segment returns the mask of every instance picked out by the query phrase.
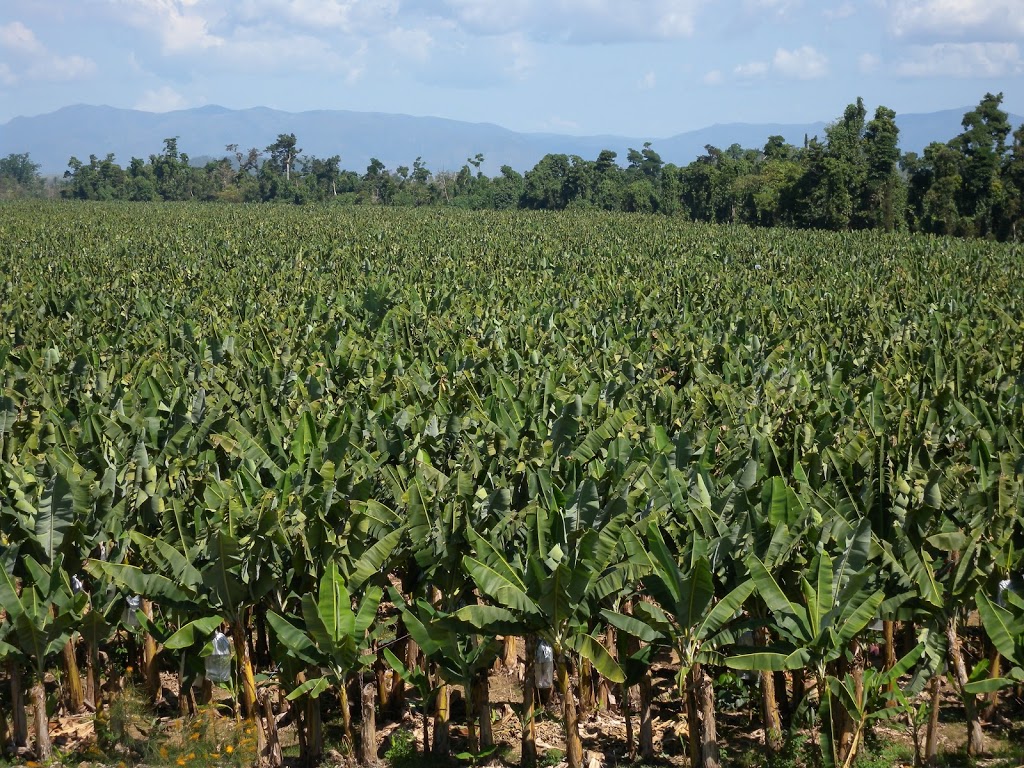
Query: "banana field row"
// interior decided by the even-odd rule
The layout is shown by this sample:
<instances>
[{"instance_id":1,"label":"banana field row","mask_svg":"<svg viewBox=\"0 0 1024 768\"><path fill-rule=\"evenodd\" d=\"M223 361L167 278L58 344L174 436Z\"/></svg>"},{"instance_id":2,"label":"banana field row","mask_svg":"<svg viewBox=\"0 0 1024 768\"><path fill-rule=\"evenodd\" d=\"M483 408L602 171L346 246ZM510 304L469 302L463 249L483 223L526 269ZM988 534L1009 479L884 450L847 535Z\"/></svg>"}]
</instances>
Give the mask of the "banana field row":
<instances>
[{"instance_id":1,"label":"banana field row","mask_svg":"<svg viewBox=\"0 0 1024 768\"><path fill-rule=\"evenodd\" d=\"M784 749L775 672L786 672L815 710L825 763L850 765L878 712L907 712L949 664L968 721L968 751L984 751L978 697L1024 681L1024 494L1024 259L1017 246L894 235L755 230L617 215L220 206L16 204L0 206L0 562L0 650L13 681L28 673L38 703L47 668L85 656L94 707L99 654L139 619L149 668L179 671L184 692L202 671L201 651L221 624L231 626L242 710L259 725L261 762L280 763L270 691L280 689L300 706L303 756L314 763L322 751L320 695L338 694L347 735L372 760L374 700L348 703L347 683L390 665L395 701L414 690L435 719L434 751L447 751L448 684L471 690L471 745L479 754L491 741L486 672L515 636L537 643L553 648L570 765L582 762L573 689L586 709L588 679L643 690L657 649L674 648L695 765L718 765L710 669L727 667L759 673L767 748ZM960 626L977 611L1000 664L981 661L963 647ZM884 621L889 659L879 671L865 664L861 646L875 620ZM522 713L524 765L536 759L529 685ZM392 631L421 649L407 658L382 639ZM895 622L913 639L899 659L892 653ZM12 740L25 743L24 714L13 713ZM124 616L125 596L144 598L139 616ZM46 718L37 723L38 754L47 753ZM351 734L350 707L361 713L362 737Z\"/></svg>"}]
</instances>

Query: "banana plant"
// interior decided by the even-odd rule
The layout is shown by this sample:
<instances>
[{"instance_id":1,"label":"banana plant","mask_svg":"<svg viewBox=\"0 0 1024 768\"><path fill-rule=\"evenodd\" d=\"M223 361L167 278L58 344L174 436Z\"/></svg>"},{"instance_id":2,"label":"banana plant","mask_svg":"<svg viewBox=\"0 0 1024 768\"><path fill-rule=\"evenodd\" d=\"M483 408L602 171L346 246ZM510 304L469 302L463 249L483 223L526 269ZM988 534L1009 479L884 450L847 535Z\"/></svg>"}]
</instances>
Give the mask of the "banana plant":
<instances>
[{"instance_id":1,"label":"banana plant","mask_svg":"<svg viewBox=\"0 0 1024 768\"><path fill-rule=\"evenodd\" d=\"M308 665L309 677L288 694L288 700L295 700L307 695L314 702L332 685L343 691L352 676L370 669L377 657L373 650L375 641L384 630L384 626L376 623L377 612L384 590L378 585L346 584L336 561L326 563L317 594L308 593L302 596L300 615L290 620L272 610L267 613L268 621L283 650ZM306 733L311 755L320 755L322 734ZM365 764L375 754L376 744L360 744L361 759ZM364 723L373 719L372 709L362 711ZM352 734L346 717L346 741L352 744Z\"/></svg>"},{"instance_id":2,"label":"banana plant","mask_svg":"<svg viewBox=\"0 0 1024 768\"><path fill-rule=\"evenodd\" d=\"M949 663L954 688L964 708L967 731L967 747L969 754L982 754L984 750L984 735L977 698L977 690L988 670L988 660L982 660L970 671L961 646L958 625L986 581L986 572L994 567L985 561L994 553L983 542L984 526L979 519L969 528L955 531L946 515L936 515L930 525L940 529L924 537L917 531L912 539L910 534L898 529L893 532L892 541L884 543L882 549L889 570L909 592L901 599L911 598L901 609L916 621L945 638L940 650ZM930 730L928 753L932 753L937 747L937 728ZM938 701L936 688L934 695L936 706Z\"/></svg>"},{"instance_id":3,"label":"banana plant","mask_svg":"<svg viewBox=\"0 0 1024 768\"><path fill-rule=\"evenodd\" d=\"M984 593L977 594L977 605L985 632L1004 659L1009 662L1010 667L1004 675L970 683L968 687L971 693L985 693L1012 685L1024 684L1024 596L1012 588L1004 588L1001 598L994 601Z\"/></svg>"},{"instance_id":4,"label":"banana plant","mask_svg":"<svg viewBox=\"0 0 1024 768\"><path fill-rule=\"evenodd\" d=\"M469 711L469 751L475 754L494 745L490 734L489 710L479 705L485 695L486 676L502 647L496 636L474 633L473 628L459 621L451 614L441 611L428 601L420 599L408 604L397 590L389 587L389 595L393 604L401 611L405 627L428 661L434 664L439 678L451 685L461 685L466 693L467 707ZM383 653L389 664L405 678L414 675L386 648ZM475 723L479 719L479 731Z\"/></svg>"},{"instance_id":5,"label":"banana plant","mask_svg":"<svg viewBox=\"0 0 1024 768\"><path fill-rule=\"evenodd\" d=\"M611 583L612 570L619 557L623 519L608 516L599 501L596 482L589 478L581 482L564 508L533 507L525 527L527 549L508 558L497 544L470 530L466 536L475 553L463 558L464 567L490 605L468 605L456 611L456 617L484 633L525 635L534 634L550 643L555 655L558 683L562 701L569 767L578 768L583 762L575 701L569 683L569 653L574 653L590 661L601 675L615 683L625 680L621 668L590 629L598 614L596 603Z\"/></svg>"},{"instance_id":6,"label":"banana plant","mask_svg":"<svg viewBox=\"0 0 1024 768\"><path fill-rule=\"evenodd\" d=\"M7 621L11 626L0 649L5 656L19 658L31 665L34 675L31 697L37 760L48 762L53 754L49 733L44 680L50 660L61 652L75 630L87 602L87 597L83 592L74 593L67 573L62 568L62 556L58 553L49 565L40 565L31 554L22 556L8 548L0 565L0 601L7 614ZM12 575L15 556L23 571L20 592Z\"/></svg>"},{"instance_id":7,"label":"banana plant","mask_svg":"<svg viewBox=\"0 0 1024 768\"><path fill-rule=\"evenodd\" d=\"M759 558L751 553L745 561L758 593L773 618L772 630L786 642L784 649L769 649L731 656L725 662L734 669L779 671L807 667L814 670L818 683L819 705L832 713L831 690L825 684L831 665L844 658L852 641L874 620L885 595L881 589L872 589L868 584L870 572L867 567L871 535L870 523L863 519L849 538L843 551L834 560L824 548L813 559L806 575L799 580L803 601L792 601ZM823 755L830 765L841 764L847 756L839 751L841 740L832 732L837 727L831 717L821 723L822 731L829 729L828 737L821 740Z\"/></svg>"},{"instance_id":8,"label":"banana plant","mask_svg":"<svg viewBox=\"0 0 1024 768\"><path fill-rule=\"evenodd\" d=\"M720 649L734 638L727 630L742 613L744 603L754 590L754 580L747 578L718 600L711 566L706 556L697 557L690 567L683 566L669 548L657 524L651 523L646 532L646 554L651 573L644 578L644 584L654 601L637 603L633 616L602 610L602 615L617 628L649 643L660 641L670 645L678 657L677 686L680 693L688 699L689 733L692 760L704 768L716 768L720 763L717 734L713 685L703 666L710 663L721 664L723 657Z\"/></svg>"},{"instance_id":9,"label":"banana plant","mask_svg":"<svg viewBox=\"0 0 1024 768\"><path fill-rule=\"evenodd\" d=\"M210 518L208 537L191 544L186 540L175 544L134 531L129 535L142 561L141 567L122 562L90 560L85 568L95 577L110 578L122 589L160 603L186 619L177 631L186 631L190 625L201 631L226 620L231 626L241 685L241 705L246 718L256 717L256 691L255 678L246 640L248 620L253 608L272 590L276 583L274 572L267 564L271 559L267 554L275 536L273 515L260 515L255 530L241 537L233 511L229 509Z\"/></svg>"},{"instance_id":10,"label":"banana plant","mask_svg":"<svg viewBox=\"0 0 1024 768\"><path fill-rule=\"evenodd\" d=\"M826 680L829 695L825 697L826 715L830 714L827 708L833 706L833 702L840 702L855 723L852 746L847 750L841 768L848 768L852 765L867 728L874 722L887 721L912 714L914 710L913 700L921 693L927 681L926 675L914 675L904 687L899 686L901 678L910 673L926 654L926 643L922 642L890 668L879 670L869 666L865 668L859 681L850 672L839 678L829 675ZM828 752L838 753L838 747L831 744L833 736L830 730L823 729L822 734Z\"/></svg>"}]
</instances>

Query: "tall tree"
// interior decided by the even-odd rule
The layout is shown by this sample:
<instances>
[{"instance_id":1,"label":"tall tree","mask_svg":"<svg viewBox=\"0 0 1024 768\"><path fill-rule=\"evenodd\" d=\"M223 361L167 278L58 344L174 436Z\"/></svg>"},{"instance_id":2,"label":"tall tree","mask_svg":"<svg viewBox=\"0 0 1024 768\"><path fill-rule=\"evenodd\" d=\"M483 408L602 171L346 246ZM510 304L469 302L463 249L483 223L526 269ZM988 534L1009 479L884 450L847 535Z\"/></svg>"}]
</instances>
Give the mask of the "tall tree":
<instances>
[{"instance_id":1,"label":"tall tree","mask_svg":"<svg viewBox=\"0 0 1024 768\"><path fill-rule=\"evenodd\" d=\"M855 201L859 200L866 176L866 160L864 146L866 110L862 99L858 98L856 102L847 106L841 119L826 128L826 147L811 141L807 152L808 165L804 180L805 203L804 210L804 223L812 226L844 231L854 225Z\"/></svg>"},{"instance_id":2,"label":"tall tree","mask_svg":"<svg viewBox=\"0 0 1024 768\"><path fill-rule=\"evenodd\" d=\"M269 162L274 170L285 175L286 180L290 180L290 172L298 156L302 153L302 149L297 148L297 140L295 134L280 134L275 142L267 147L265 151L270 155Z\"/></svg>"},{"instance_id":3,"label":"tall tree","mask_svg":"<svg viewBox=\"0 0 1024 768\"><path fill-rule=\"evenodd\" d=\"M977 108L965 114L962 123L964 130L950 145L962 153L965 159L960 209L962 214L973 219L974 233L982 236L990 234L993 228L993 208L999 204L1002 190L998 183L998 175L1006 149L1006 141L1011 131L1007 113L1000 108L1004 94L986 93Z\"/></svg>"},{"instance_id":4,"label":"tall tree","mask_svg":"<svg viewBox=\"0 0 1024 768\"><path fill-rule=\"evenodd\" d=\"M1003 237L1015 240L1020 236L1021 221L1024 217L1024 124L1013 133L1013 144L1003 170L1003 182L1006 187L1006 196L1007 203L1003 211L1003 224L1001 233Z\"/></svg>"},{"instance_id":5,"label":"tall tree","mask_svg":"<svg viewBox=\"0 0 1024 768\"><path fill-rule=\"evenodd\" d=\"M39 172L41 166L30 159L29 153L18 154L12 153L0 160L0 197L28 194L35 194L42 190L43 184Z\"/></svg>"},{"instance_id":6,"label":"tall tree","mask_svg":"<svg viewBox=\"0 0 1024 768\"><path fill-rule=\"evenodd\" d=\"M860 221L864 226L892 231L897 228L905 194L897 165L900 159L899 142L899 129L895 121L896 115L894 111L880 105L876 110L873 120L867 124L864 134L864 151L866 163L866 176L860 202Z\"/></svg>"}]
</instances>

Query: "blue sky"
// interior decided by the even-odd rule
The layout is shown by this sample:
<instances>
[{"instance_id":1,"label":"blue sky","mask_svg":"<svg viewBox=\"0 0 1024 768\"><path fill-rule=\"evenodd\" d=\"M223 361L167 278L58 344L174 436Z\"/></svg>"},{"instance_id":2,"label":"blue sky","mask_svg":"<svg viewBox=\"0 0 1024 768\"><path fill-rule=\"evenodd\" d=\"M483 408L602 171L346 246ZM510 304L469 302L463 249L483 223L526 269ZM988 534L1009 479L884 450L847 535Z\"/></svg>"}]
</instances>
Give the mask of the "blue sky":
<instances>
[{"instance_id":1,"label":"blue sky","mask_svg":"<svg viewBox=\"0 0 1024 768\"><path fill-rule=\"evenodd\" d=\"M986 91L1004 91L1007 110L1024 113L1024 0L725 0L281 0L0 0L0 120L46 112L77 102L162 111L214 103L234 108L263 105L286 110L346 109L432 115L500 124L516 130L586 134L667 135L720 122L798 122L835 119L857 95L907 114L976 104Z\"/></svg>"}]
</instances>

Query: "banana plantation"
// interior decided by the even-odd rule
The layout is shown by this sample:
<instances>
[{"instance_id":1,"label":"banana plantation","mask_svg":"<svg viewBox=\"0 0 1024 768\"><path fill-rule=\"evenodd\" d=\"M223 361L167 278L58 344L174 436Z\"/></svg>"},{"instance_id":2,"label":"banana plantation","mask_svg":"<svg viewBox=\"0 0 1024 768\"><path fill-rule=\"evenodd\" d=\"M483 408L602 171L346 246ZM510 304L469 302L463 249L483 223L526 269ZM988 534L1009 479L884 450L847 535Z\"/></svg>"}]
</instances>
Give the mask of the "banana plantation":
<instances>
[{"instance_id":1,"label":"banana plantation","mask_svg":"<svg viewBox=\"0 0 1024 768\"><path fill-rule=\"evenodd\" d=\"M569 768L588 764L587 724L604 711L625 722L607 765L664 758L652 724L652 675L668 670L682 766L730 765L718 679L746 680L763 765L807 738L806 765L853 767L877 728L906 730L918 766L940 761L939 722L952 720L959 755L985 757L994 739L1019 739L1024 658L1024 256L1019 246L896 235L754 230L612 214L106 204L13 204L0 207L0 738L13 754L45 763L55 758L50 729L59 712L95 717L98 729L132 680L150 703L191 717L210 700L213 661L231 662L218 701L255 734L250 759L261 766L317 765L334 733L343 756L365 766L381 761L380 727L415 715L416 747L434 760L539 765L538 722L556 719ZM494 668L518 669L514 740L495 735ZM544 652L552 659L553 703L538 685Z\"/></svg>"}]
</instances>

